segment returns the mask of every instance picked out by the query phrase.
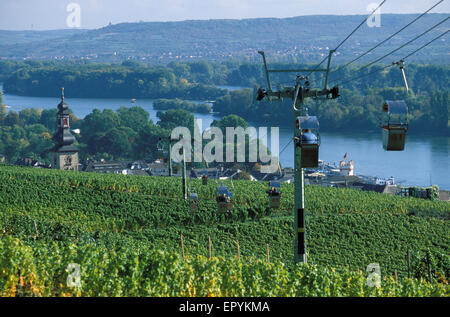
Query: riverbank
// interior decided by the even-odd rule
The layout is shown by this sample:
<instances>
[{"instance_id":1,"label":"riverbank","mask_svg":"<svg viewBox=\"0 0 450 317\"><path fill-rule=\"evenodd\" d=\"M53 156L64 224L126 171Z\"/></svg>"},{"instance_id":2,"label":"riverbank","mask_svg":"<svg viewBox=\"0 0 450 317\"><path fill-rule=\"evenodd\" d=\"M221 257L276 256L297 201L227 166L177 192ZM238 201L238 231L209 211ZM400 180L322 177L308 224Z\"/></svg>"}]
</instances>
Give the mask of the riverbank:
<instances>
[{"instance_id":1,"label":"riverbank","mask_svg":"<svg viewBox=\"0 0 450 317\"><path fill-rule=\"evenodd\" d=\"M450 179L448 175L448 165L450 149L450 138L446 136L436 136L424 134L416 135L412 133L407 135L405 150L400 152L387 152L383 150L381 142L381 131L368 132L364 131L357 132L353 131L325 132L326 126L321 125L321 144L319 152L319 159L329 162L339 162L347 151L350 159L355 162L355 174L370 175L386 178L394 176L398 183L424 187L436 184L442 189L450 190ZM67 103L77 117L83 118L94 109L109 109L116 110L121 106L131 107L137 105L141 107L150 114L150 118L155 124L158 120L157 111L153 109L153 100L145 99L138 99L134 105L129 99L98 99L66 98ZM59 98L24 97L15 95L5 94L2 102L12 107L6 110L20 111L27 108L55 109L60 100ZM280 153L280 161L283 167L294 166L294 156L293 147L290 143L292 139L292 126L283 126L279 128L278 149ZM213 120L221 119L217 114L194 114L197 119L202 119L203 124L202 129L209 127ZM257 128L261 125L250 119L249 125ZM266 139L270 140L271 136L269 132ZM266 122L264 126L270 126Z\"/></svg>"}]
</instances>

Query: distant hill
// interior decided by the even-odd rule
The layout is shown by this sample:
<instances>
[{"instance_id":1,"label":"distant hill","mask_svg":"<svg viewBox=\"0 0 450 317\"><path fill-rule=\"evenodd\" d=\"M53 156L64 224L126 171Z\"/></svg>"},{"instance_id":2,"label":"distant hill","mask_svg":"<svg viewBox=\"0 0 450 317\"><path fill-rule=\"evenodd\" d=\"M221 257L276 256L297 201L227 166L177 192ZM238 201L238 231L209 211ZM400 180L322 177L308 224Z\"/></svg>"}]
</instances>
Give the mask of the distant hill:
<instances>
[{"instance_id":1,"label":"distant hill","mask_svg":"<svg viewBox=\"0 0 450 317\"><path fill-rule=\"evenodd\" d=\"M258 57L257 50L265 50L270 57L279 61L312 62L320 60L328 48L333 48L343 39L365 18L361 15L341 16L325 15L285 18L266 18L235 20L203 20L172 22L157 22L123 23L92 30L26 31L0 31L0 59L21 59L25 58L44 59L53 59L57 58L72 59L84 58L103 61L111 61L127 59L139 59L147 61L159 61L203 59L221 60L234 58L252 60ZM341 47L336 60L345 61L365 51L386 38L414 19L418 14L382 14L380 27L369 28L366 23ZM401 33L367 56L365 60L371 60L399 46L445 18L449 14L429 14L420 19ZM410 59L415 62L450 63L448 36L436 42ZM392 58L401 58L444 31L450 26L448 21L401 51Z\"/></svg>"},{"instance_id":2,"label":"distant hill","mask_svg":"<svg viewBox=\"0 0 450 317\"><path fill-rule=\"evenodd\" d=\"M32 42L39 42L52 40L57 38L61 38L78 34L86 32L88 30L74 29L64 29L62 30L36 31L31 30L21 31L0 30L0 45L10 44L8 45L17 44L24 44Z\"/></svg>"}]
</instances>

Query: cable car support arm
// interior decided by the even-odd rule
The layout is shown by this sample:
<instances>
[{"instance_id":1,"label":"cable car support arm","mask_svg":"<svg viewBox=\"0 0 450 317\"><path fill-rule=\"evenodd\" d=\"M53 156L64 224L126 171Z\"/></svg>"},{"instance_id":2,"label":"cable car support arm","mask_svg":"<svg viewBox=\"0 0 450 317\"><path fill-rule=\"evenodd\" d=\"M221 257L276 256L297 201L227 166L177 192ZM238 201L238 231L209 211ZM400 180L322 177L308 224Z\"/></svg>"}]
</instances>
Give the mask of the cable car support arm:
<instances>
[{"instance_id":1,"label":"cable car support arm","mask_svg":"<svg viewBox=\"0 0 450 317\"><path fill-rule=\"evenodd\" d=\"M297 126L297 119L301 114L304 98L310 98L319 99L320 96L326 96L322 99L334 99L339 97L339 89L337 85L331 89L327 88L329 70L331 61L331 57L335 50L330 50L328 57L328 64L327 69L275 69L271 70L267 68L267 65L264 52L260 51L257 53L262 54L267 81L268 89L258 88L257 97L258 102L266 97L270 101L276 99L289 98L293 100L294 128L294 140L301 140L302 136L301 126ZM295 179L294 188L295 197L294 218L294 228L296 235L294 250L294 259L295 263L301 262L306 263L306 257L305 212L304 185L304 172L302 164L302 150L298 143L294 141L294 151L295 155L294 162ZM272 90L270 79L270 73L275 72L292 72L296 73L303 72L326 72L326 79L323 89L310 89L309 77L305 76L296 76L295 87L287 87L276 91Z\"/></svg>"}]
</instances>

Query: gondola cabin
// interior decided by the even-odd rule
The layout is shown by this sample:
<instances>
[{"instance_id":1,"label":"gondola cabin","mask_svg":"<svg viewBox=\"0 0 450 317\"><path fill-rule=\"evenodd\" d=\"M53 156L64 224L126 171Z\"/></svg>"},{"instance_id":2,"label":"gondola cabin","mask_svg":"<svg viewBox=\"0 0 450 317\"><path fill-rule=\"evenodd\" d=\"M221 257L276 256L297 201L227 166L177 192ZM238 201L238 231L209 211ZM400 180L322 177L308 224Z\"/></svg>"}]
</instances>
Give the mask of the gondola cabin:
<instances>
[{"instance_id":1,"label":"gondola cabin","mask_svg":"<svg viewBox=\"0 0 450 317\"><path fill-rule=\"evenodd\" d=\"M302 168L311 168L318 167L318 155L320 143L319 126L319 122L316 116L302 116L296 118L296 128L301 130L301 137L296 139L296 146L300 147L301 151L301 164Z\"/></svg>"},{"instance_id":2,"label":"gondola cabin","mask_svg":"<svg viewBox=\"0 0 450 317\"><path fill-rule=\"evenodd\" d=\"M218 207L218 212L222 214L222 213L226 213L227 211L232 209L232 193L229 191L227 186L218 186L217 189L217 194L216 199Z\"/></svg>"},{"instance_id":3,"label":"gondola cabin","mask_svg":"<svg viewBox=\"0 0 450 317\"><path fill-rule=\"evenodd\" d=\"M191 193L189 199L189 200L191 211L197 211L198 209L198 197L196 193Z\"/></svg>"},{"instance_id":4,"label":"gondola cabin","mask_svg":"<svg viewBox=\"0 0 450 317\"><path fill-rule=\"evenodd\" d=\"M280 207L281 194L280 187L280 182L278 181L270 181L269 184L268 196L269 198L269 208L274 209L279 209Z\"/></svg>"},{"instance_id":5,"label":"gondola cabin","mask_svg":"<svg viewBox=\"0 0 450 317\"><path fill-rule=\"evenodd\" d=\"M386 114L383 120L382 129L382 136L383 148L387 151L403 151L405 146L406 137L406 133L408 128L408 108L405 102L402 100L391 101L387 100L383 105L383 110Z\"/></svg>"}]
</instances>

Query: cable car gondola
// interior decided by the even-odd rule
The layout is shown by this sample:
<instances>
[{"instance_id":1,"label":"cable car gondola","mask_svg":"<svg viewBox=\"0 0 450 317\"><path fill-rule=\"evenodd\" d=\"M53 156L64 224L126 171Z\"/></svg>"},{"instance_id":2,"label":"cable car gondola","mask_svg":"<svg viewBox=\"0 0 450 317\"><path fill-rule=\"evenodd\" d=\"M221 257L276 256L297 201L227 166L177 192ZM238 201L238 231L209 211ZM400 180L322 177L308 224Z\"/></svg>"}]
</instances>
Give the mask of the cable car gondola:
<instances>
[{"instance_id":1,"label":"cable car gondola","mask_svg":"<svg viewBox=\"0 0 450 317\"><path fill-rule=\"evenodd\" d=\"M232 192L229 191L227 186L218 186L217 189L217 194L216 199L218 208L218 212L221 214L225 213L230 210L231 210L233 205L232 200Z\"/></svg>"},{"instance_id":2,"label":"cable car gondola","mask_svg":"<svg viewBox=\"0 0 450 317\"><path fill-rule=\"evenodd\" d=\"M407 129L408 129L408 108L404 100L399 100L391 101L387 99L383 105L383 111L387 113L383 121L382 128L382 136L383 146L384 150L389 151L403 151L404 149Z\"/></svg>"},{"instance_id":3,"label":"cable car gondola","mask_svg":"<svg viewBox=\"0 0 450 317\"><path fill-rule=\"evenodd\" d=\"M274 209L279 209L280 207L281 192L280 191L280 182L278 181L270 181L269 184L269 190L267 191L269 199L269 208Z\"/></svg>"},{"instance_id":4,"label":"cable car gondola","mask_svg":"<svg viewBox=\"0 0 450 317\"><path fill-rule=\"evenodd\" d=\"M196 193L191 193L189 197L189 202L191 210L192 211L197 211L198 209L198 197Z\"/></svg>"},{"instance_id":5,"label":"cable car gondola","mask_svg":"<svg viewBox=\"0 0 450 317\"><path fill-rule=\"evenodd\" d=\"M316 116L310 116L306 115L297 117L296 122L296 128L301 130L301 138L296 138L296 146L301 147L301 164L302 168L311 168L318 167L318 154L320 143L319 126L319 122Z\"/></svg>"}]
</instances>

